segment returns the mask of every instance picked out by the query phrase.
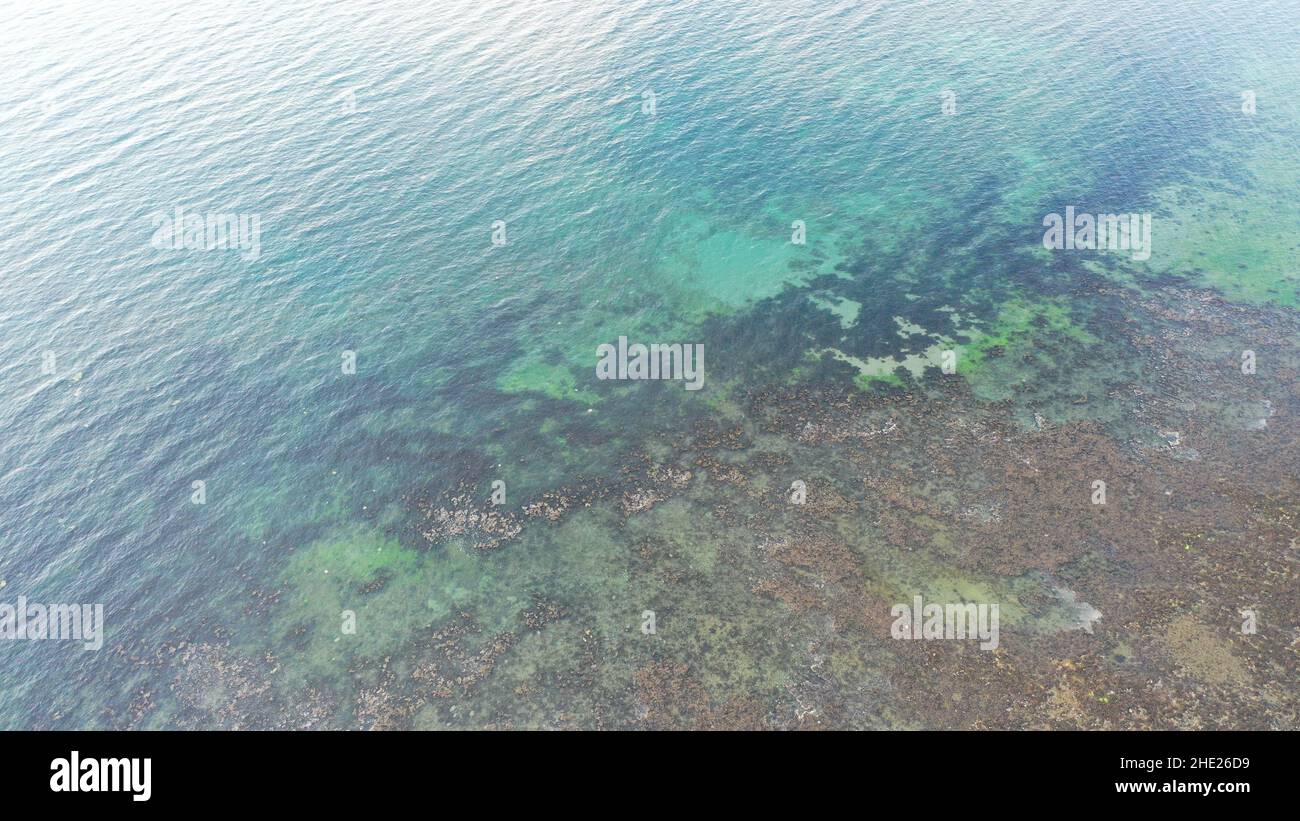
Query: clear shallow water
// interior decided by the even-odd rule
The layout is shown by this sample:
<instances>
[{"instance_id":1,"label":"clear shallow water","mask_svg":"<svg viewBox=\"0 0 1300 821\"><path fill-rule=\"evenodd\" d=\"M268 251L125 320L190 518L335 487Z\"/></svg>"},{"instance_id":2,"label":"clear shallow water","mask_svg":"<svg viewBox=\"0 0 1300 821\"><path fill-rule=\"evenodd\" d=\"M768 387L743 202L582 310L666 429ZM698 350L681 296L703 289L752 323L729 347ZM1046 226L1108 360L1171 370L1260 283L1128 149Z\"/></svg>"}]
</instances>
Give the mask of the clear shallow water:
<instances>
[{"instance_id":1,"label":"clear shallow water","mask_svg":"<svg viewBox=\"0 0 1300 821\"><path fill-rule=\"evenodd\" d=\"M583 477L603 477L661 430L714 412L719 396L594 382L594 346L618 337L707 342L710 386L805 379L852 380L851 367L806 362L804 352L832 346L858 359L913 353L894 331L898 315L938 338L995 324L1010 299L1067 294L1075 259L1043 258L1040 218L1071 203L1083 210L1154 211L1172 221L1208 199L1224 233L1275 273L1263 284L1213 265L1206 282L1246 301L1294 305L1297 281L1281 261L1294 256L1300 17L1296 3L1183 3L1136 12L1126 4L831 4L646 2L597 4L277 4L275 8L5 7L0 92L0 347L0 573L8 597L106 604L110 644L143 649L216 632L245 650L284 648L287 616L247 610L249 586L280 584L301 549L340 534L403 533L411 499L504 478L515 501ZM371 653L463 606L490 622L518 608L492 596L542 589L579 601L624 571L579 549L541 556L517 548L423 570ZM92 726L144 676L121 657L47 642L5 645L2 724ZM161 251L151 246L152 215L177 208L261 215L261 258L249 261L230 251ZM1103 256L1098 263L1119 281L1187 274L1204 218L1182 215L1180 242L1142 266ZM850 328L807 297L857 303ZM332 656L313 650L302 668L328 676ZM808 222L808 246L788 243L791 220ZM1259 114L1241 116L1240 90L1257 91ZM507 221L508 244L490 244L493 220ZM189 503L193 480L207 482L207 505ZM957 115L940 114L942 90L956 92ZM340 373L342 351L357 351L357 374ZM55 374L41 373L44 352L57 354ZM316 590L321 618L337 604ZM656 94L654 116L642 112L645 91Z\"/></svg>"}]
</instances>

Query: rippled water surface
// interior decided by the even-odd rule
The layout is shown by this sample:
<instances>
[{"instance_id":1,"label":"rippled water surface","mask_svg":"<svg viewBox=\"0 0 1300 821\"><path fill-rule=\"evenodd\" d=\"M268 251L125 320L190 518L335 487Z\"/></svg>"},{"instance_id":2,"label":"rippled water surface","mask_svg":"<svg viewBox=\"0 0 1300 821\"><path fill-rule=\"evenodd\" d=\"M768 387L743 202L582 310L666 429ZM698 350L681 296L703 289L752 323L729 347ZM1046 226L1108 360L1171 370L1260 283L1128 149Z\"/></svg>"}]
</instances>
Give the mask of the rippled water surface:
<instances>
[{"instance_id":1,"label":"rippled water surface","mask_svg":"<svg viewBox=\"0 0 1300 821\"><path fill-rule=\"evenodd\" d=\"M1295 724L1296 485L1297 307L1300 303L1300 7L1295 3L896 2L351 2L258 4L5 4L0 11L0 601L103 602L108 626L102 651L52 641L0 642L0 727L993 726L1011 715L1077 726ZM890 605L920 592L934 600L1001 601L1003 671L971 674L972 650L903 648L890 637ZM705 345L705 387L595 379L596 346L619 338ZM1042 218L1069 205L1088 212L1153 214L1152 256L1044 250ZM156 248L159 219L180 210L256 217L258 251ZM1189 688L1177 707L1145 702L1151 680L1172 678ZM1087 502L1095 478L1114 489L1102 520ZM1261 356L1254 382L1232 381L1245 348ZM1266 614L1259 636L1239 636L1240 608ZM988 686L956 712L945 687ZM1215 708L1247 684L1263 705ZM810 488L806 507L786 500L794 480ZM944 350L957 351L957 374L941 373ZM1253 472L1260 487L1220 484Z\"/></svg>"}]
</instances>

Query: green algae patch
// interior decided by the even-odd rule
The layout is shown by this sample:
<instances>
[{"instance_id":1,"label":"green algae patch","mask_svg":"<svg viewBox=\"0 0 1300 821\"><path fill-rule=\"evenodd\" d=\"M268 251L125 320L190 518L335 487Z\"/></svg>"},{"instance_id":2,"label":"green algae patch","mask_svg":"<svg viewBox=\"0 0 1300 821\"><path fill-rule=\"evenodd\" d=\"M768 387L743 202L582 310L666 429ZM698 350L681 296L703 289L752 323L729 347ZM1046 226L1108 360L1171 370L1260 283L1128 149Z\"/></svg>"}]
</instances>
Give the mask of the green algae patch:
<instances>
[{"instance_id":1,"label":"green algae patch","mask_svg":"<svg viewBox=\"0 0 1300 821\"><path fill-rule=\"evenodd\" d=\"M906 386L904 380L893 371L882 373L874 373L860 372L854 376L853 381L855 386L864 391L868 391L875 385L883 385L900 388Z\"/></svg>"},{"instance_id":2,"label":"green algae patch","mask_svg":"<svg viewBox=\"0 0 1300 821\"><path fill-rule=\"evenodd\" d=\"M981 580L960 576L940 576L923 580L921 594L926 603L956 604L969 603L997 604L999 611L1000 626L1014 627L1022 625L1028 617L1028 611L1019 598L1020 591L1014 580Z\"/></svg>"},{"instance_id":3,"label":"green algae patch","mask_svg":"<svg viewBox=\"0 0 1300 821\"><path fill-rule=\"evenodd\" d=\"M563 365L559 365L532 358L523 358L498 380L497 387L505 393L521 393L536 392L555 399L575 401L590 405L598 404L602 398L593 392L579 389L571 369Z\"/></svg>"},{"instance_id":4,"label":"green algae patch","mask_svg":"<svg viewBox=\"0 0 1300 821\"><path fill-rule=\"evenodd\" d=\"M730 420L742 420L745 415L743 406L736 400L735 396L743 392L743 383L737 378L718 383L709 384L708 389L694 392L685 392L696 398L718 414L720 418Z\"/></svg>"},{"instance_id":5,"label":"green algae patch","mask_svg":"<svg viewBox=\"0 0 1300 821\"><path fill-rule=\"evenodd\" d=\"M784 691L791 681L789 669L798 661L787 656L784 665L771 665L771 660L790 653L788 648L781 647L778 638L770 628L770 614L759 608L739 612L733 611L724 614L684 608L680 619L684 626L676 648L692 662L692 668L706 691L719 701L732 697L749 697L759 693L769 699Z\"/></svg>"},{"instance_id":6,"label":"green algae patch","mask_svg":"<svg viewBox=\"0 0 1300 821\"><path fill-rule=\"evenodd\" d=\"M286 571L286 576L290 578L318 574L331 577L340 584L366 584L372 582L381 571L392 575L414 571L419 556L414 551L404 547L397 540L360 526L340 528L336 533L313 543L293 556Z\"/></svg>"},{"instance_id":7,"label":"green algae patch","mask_svg":"<svg viewBox=\"0 0 1300 821\"><path fill-rule=\"evenodd\" d=\"M485 616L483 603L501 603L501 607L513 607L489 557L449 544L439 552L421 553L365 525L342 526L294 553L281 575L281 596L271 613L273 632L283 637L283 648L277 657L291 686L314 680L345 680L349 668L359 663L368 664L400 650L414 635L466 608Z\"/></svg>"},{"instance_id":8,"label":"green algae patch","mask_svg":"<svg viewBox=\"0 0 1300 821\"><path fill-rule=\"evenodd\" d=\"M963 356L958 356L957 373L970 375L979 371L988 361L990 352L1000 348L1009 353L1032 349L1035 337L1063 336L1084 344L1095 344L1101 340L1075 322L1069 304L1065 299L1039 300L1018 297L1002 305L990 328L968 331L966 335L975 338L972 343L962 347Z\"/></svg>"},{"instance_id":9,"label":"green algae patch","mask_svg":"<svg viewBox=\"0 0 1300 821\"><path fill-rule=\"evenodd\" d=\"M924 604L985 604L998 606L999 627L1040 634L1051 634L1076 630L1091 632L1093 624L1102 618L1102 614L1071 591L1056 584L1044 574L1034 570L1015 577L978 576L964 573L941 562L913 555L908 557L906 566L900 563L886 568L868 584L867 591L874 596L902 605L912 606L914 596L920 595Z\"/></svg>"},{"instance_id":10,"label":"green algae patch","mask_svg":"<svg viewBox=\"0 0 1300 821\"><path fill-rule=\"evenodd\" d=\"M957 346L956 373L969 380L976 396L987 401L1000 401L1013 395L1015 382L1026 377L1026 370L1022 364L1025 355L1045 356L1048 341L1084 347L1101 343L1099 339L1075 319L1069 301L1063 298L1041 299L1018 297L1003 304L988 327L967 329L961 333L971 341Z\"/></svg>"},{"instance_id":11,"label":"green algae patch","mask_svg":"<svg viewBox=\"0 0 1300 821\"><path fill-rule=\"evenodd\" d=\"M1099 369L1091 354L1104 341L1086 327L1091 309L1065 297L1037 297L1021 293L1002 303L989 319L977 320L946 305L939 309L951 315L953 332L931 331L905 316L894 316L893 336L897 337L897 354L863 357L837 346L808 349L802 364L789 375L792 380L807 374L817 361L828 357L851 367L853 386L862 391L903 389L922 385L942 371L948 351L954 354L955 373L967 381L975 397L984 402L999 402L1025 393L1026 386L1039 383L1042 373L1070 367L1087 385L1086 389L1070 396L1038 396L1032 401L1051 418L1075 418L1097 414L1097 407L1077 402L1082 395L1101 395L1113 368Z\"/></svg>"},{"instance_id":12,"label":"green algae patch","mask_svg":"<svg viewBox=\"0 0 1300 821\"><path fill-rule=\"evenodd\" d=\"M298 683L317 677L336 679L356 657L371 659L396 650L414 629L427 625L431 618L421 595L421 555L371 527L359 525L341 526L293 554L281 575L281 595L272 617L273 631L284 638L284 650L278 655L288 679Z\"/></svg>"},{"instance_id":13,"label":"green algae patch","mask_svg":"<svg viewBox=\"0 0 1300 821\"><path fill-rule=\"evenodd\" d=\"M668 545L671 559L683 559L693 572L712 574L717 566L719 549L725 537L711 517L701 516L689 500L680 498L667 501L629 520L627 529L634 537L645 538L653 537Z\"/></svg>"},{"instance_id":14,"label":"green algae patch","mask_svg":"<svg viewBox=\"0 0 1300 821\"><path fill-rule=\"evenodd\" d=\"M626 546L619 541L614 516L608 510L582 509L564 519L554 531L544 534L545 546L539 549L545 550L543 566L565 574L566 578L555 590L568 598L580 599L626 592L629 576L626 561Z\"/></svg>"}]
</instances>

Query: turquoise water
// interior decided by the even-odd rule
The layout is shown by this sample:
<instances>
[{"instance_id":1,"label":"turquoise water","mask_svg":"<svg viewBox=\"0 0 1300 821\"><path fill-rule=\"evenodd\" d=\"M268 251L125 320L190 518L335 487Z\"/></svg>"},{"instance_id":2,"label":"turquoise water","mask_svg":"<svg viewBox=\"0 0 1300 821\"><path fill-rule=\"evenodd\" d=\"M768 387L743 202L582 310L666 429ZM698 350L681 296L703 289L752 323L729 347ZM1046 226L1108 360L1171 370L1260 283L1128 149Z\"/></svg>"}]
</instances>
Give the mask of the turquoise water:
<instances>
[{"instance_id":1,"label":"turquoise water","mask_svg":"<svg viewBox=\"0 0 1300 821\"><path fill-rule=\"evenodd\" d=\"M1296 306L1297 149L1300 145L1300 5L1185 1L1147 9L1119 3L694 3L651 0L632 3L282 3L271 6L8 5L0 31L0 317L0 573L6 598L106 604L105 651L45 641L1 646L0 726L115 727L140 702L138 726L169 726L178 714L174 669L155 662L182 642L227 646L239 658L278 657L277 688L338 686L336 724L351 726L345 669L375 668L413 636L468 610L491 632L541 592L610 635L643 609L619 548L674 521L615 524L579 517L492 551L428 548L418 505L462 492L484 500L500 478L514 506L557 488L614 477L630 457L725 411L732 391L803 381L890 388L924 380L926 363L906 373L858 367L817 351L899 363L940 343L979 346L972 328L995 336L1023 301L1069 306L1058 326L1081 339L1102 306L1070 302L1072 285L1086 273L1138 288L1174 281L1212 287L1244 305ZM1088 211L1155 212L1158 232L1150 262L1111 255L1051 256L1040 247L1042 216L1071 204ZM645 341L701 341L708 351L706 390L594 379L595 347L623 335ZM177 209L259 215L261 254L153 248L154 215ZM337 621L350 596L317 579L331 560L362 581L386 567L384 599L360 607L363 628L340 650ZM969 374L977 396L993 402L1012 393L998 374ZM711 567L713 536L701 531L698 565ZM791 221L806 221L807 245L790 244ZM1256 92L1258 113L1242 115L1241 90ZM921 330L919 339L899 335L896 316ZM193 481L206 482L206 504L191 503ZM495 220L506 222L506 244L492 244ZM341 371L344 351L356 352L356 374ZM955 92L956 113L942 113L943 90ZM1207 259L1251 259L1249 271ZM466 712L443 723L479 724ZM282 589L270 604L254 593Z\"/></svg>"}]
</instances>

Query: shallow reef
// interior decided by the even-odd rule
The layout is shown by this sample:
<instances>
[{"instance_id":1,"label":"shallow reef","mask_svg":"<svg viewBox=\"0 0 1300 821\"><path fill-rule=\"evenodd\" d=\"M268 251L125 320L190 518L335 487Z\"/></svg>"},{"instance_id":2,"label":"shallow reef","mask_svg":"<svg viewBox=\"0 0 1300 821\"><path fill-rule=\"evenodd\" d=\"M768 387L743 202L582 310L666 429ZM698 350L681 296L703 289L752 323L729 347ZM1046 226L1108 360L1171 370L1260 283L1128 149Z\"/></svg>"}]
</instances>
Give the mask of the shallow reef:
<instances>
[{"instance_id":1,"label":"shallow reef","mask_svg":"<svg viewBox=\"0 0 1300 821\"><path fill-rule=\"evenodd\" d=\"M120 650L142 673L134 695L102 716L107 726L447 728L1296 728L1300 672L1300 423L1300 325L1288 309L1229 303L1213 292L1180 286L1140 290L1098 281L1089 301L1113 308L1079 326L1060 305L1009 304L1011 332L985 336L976 371L987 373L1005 356L1035 389L993 392L969 371L946 375L935 369L866 390L850 379L794 381L729 391L690 422L648 438L610 478L572 482L495 506L471 483L443 493L411 492L397 520L335 530L295 553L275 589L250 586L249 622L273 625L270 643L215 627L210 638L159 649ZM971 641L909 641L891 637L891 608L918 595L932 602L998 603L1001 637L995 650ZM1240 351L1254 350L1259 371L1242 373ZM1088 355L1120 350L1134 358L1117 364ZM339 629L343 609L358 615L354 635ZM1242 631L1243 610L1257 615L1256 631ZM1105 504L1095 504L1097 481L1105 482Z\"/></svg>"}]
</instances>

